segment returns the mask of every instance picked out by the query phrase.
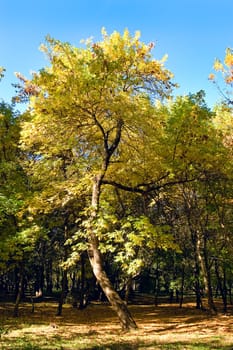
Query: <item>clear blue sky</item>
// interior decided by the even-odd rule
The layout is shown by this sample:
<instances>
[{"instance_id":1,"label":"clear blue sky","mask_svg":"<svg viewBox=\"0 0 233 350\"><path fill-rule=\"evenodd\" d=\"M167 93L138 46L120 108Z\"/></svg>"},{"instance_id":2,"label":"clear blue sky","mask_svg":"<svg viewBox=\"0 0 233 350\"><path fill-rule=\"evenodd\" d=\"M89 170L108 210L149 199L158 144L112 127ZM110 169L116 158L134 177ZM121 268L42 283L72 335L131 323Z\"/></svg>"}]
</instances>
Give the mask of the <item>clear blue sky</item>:
<instances>
[{"instance_id":1,"label":"clear blue sky","mask_svg":"<svg viewBox=\"0 0 233 350\"><path fill-rule=\"evenodd\" d=\"M97 41L100 37L101 28L105 27L109 34L115 30L122 32L126 27L133 33L137 30L141 30L141 39L146 42L156 42L156 46L153 52L154 57L160 59L165 54L169 55L165 66L175 74L175 81L181 86L177 92L182 95L196 92L203 88L206 92L206 101L211 108L220 98L216 88L208 80L208 76L212 69L213 62L216 57L223 59L226 47L233 47L233 0L20 0L0 0L1 19L0 24L0 66L4 66L7 70L5 79L0 84L0 97L9 102L14 92L11 83L15 82L14 71L18 71L30 78L30 71L36 71L47 64L44 56L38 49L39 45L44 42L44 38L48 34L57 39L79 46L80 40L93 36Z\"/></svg>"}]
</instances>

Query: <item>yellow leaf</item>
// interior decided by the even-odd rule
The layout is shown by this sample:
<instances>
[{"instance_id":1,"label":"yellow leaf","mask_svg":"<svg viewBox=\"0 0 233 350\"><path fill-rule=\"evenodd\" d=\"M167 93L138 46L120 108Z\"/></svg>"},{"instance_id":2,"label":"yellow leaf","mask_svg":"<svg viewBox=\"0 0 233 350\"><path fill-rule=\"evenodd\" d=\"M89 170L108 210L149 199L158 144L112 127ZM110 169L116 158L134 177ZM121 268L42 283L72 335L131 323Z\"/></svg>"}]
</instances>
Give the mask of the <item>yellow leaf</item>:
<instances>
[{"instance_id":1,"label":"yellow leaf","mask_svg":"<svg viewBox=\"0 0 233 350\"><path fill-rule=\"evenodd\" d=\"M215 79L215 75L212 73L210 74L209 75L208 79L210 80L214 80Z\"/></svg>"},{"instance_id":2,"label":"yellow leaf","mask_svg":"<svg viewBox=\"0 0 233 350\"><path fill-rule=\"evenodd\" d=\"M214 65L214 69L217 71L223 71L224 70L223 65L219 60L215 60Z\"/></svg>"}]
</instances>

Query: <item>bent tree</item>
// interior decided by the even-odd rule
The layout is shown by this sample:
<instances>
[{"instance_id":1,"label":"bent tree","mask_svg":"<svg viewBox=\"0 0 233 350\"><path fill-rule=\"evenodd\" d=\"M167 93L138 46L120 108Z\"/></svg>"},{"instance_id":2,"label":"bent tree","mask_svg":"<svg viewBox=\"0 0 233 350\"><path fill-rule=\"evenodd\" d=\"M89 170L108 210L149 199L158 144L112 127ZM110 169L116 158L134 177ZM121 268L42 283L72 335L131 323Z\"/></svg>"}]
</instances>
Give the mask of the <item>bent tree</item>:
<instances>
[{"instance_id":1,"label":"bent tree","mask_svg":"<svg viewBox=\"0 0 233 350\"><path fill-rule=\"evenodd\" d=\"M154 44L147 45L140 41L139 32L132 37L127 30L121 36L118 32L108 35L103 29L101 42L94 43L88 39L84 48L78 48L48 37L42 48L49 60L49 66L34 74L30 81L18 75L23 85L19 92L18 99L29 96L29 108L22 127L22 146L36 156L36 166L47 167L47 172L54 172L57 164L65 164L64 159L69 158L69 168L66 172L61 195L68 196L75 193L78 199L80 190L90 199L89 206L85 211L87 218L85 227L89 258L95 277L118 316L123 329L135 328L136 325L125 304L114 289L103 267L103 258L100 248L101 235L96 224L100 209L100 197L105 195L103 189L110 184L117 183L140 192L157 176L155 165L158 169L159 157L156 153L156 145L163 128L161 121L155 114L154 99L168 97L173 86L171 73L163 67L164 60L154 60L151 52ZM79 180L74 184L74 172ZM52 182L52 176L47 176Z\"/></svg>"}]
</instances>

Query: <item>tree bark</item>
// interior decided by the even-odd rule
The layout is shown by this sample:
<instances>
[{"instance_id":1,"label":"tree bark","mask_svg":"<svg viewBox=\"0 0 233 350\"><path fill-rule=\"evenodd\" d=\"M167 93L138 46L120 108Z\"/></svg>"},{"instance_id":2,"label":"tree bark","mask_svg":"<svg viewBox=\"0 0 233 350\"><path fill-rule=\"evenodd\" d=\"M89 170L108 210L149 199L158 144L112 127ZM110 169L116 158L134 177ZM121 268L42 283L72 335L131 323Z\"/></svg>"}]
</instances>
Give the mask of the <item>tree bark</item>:
<instances>
[{"instance_id":1,"label":"tree bark","mask_svg":"<svg viewBox=\"0 0 233 350\"><path fill-rule=\"evenodd\" d=\"M94 221L97 216L98 212L100 192L101 182L101 176L96 176L93 181L92 204L92 211L90 220L89 235L89 245L88 254L92 269L97 281L101 287L112 307L117 314L122 328L124 330L134 329L138 327L137 326L130 313L124 301L120 297L118 293L114 290L113 286L108 277L104 269L103 264L102 255L99 248L99 241L93 229Z\"/></svg>"},{"instance_id":2,"label":"tree bark","mask_svg":"<svg viewBox=\"0 0 233 350\"><path fill-rule=\"evenodd\" d=\"M181 283L181 294L179 303L179 307L182 308L184 295L184 290L185 274L185 266L183 262L182 266L182 270Z\"/></svg>"},{"instance_id":3,"label":"tree bark","mask_svg":"<svg viewBox=\"0 0 233 350\"><path fill-rule=\"evenodd\" d=\"M13 313L13 317L18 317L19 313L19 306L23 292L23 288L24 274L24 270L22 265L19 270L19 281L17 295L16 299Z\"/></svg>"},{"instance_id":4,"label":"tree bark","mask_svg":"<svg viewBox=\"0 0 233 350\"><path fill-rule=\"evenodd\" d=\"M87 305L88 303L88 297L89 296L85 295L85 258L83 253L81 256L81 274L79 284L79 308L80 310L84 309Z\"/></svg>"},{"instance_id":5,"label":"tree bark","mask_svg":"<svg viewBox=\"0 0 233 350\"><path fill-rule=\"evenodd\" d=\"M67 293L67 272L66 270L62 272L62 288L60 298L58 304L57 311L56 315L59 316L63 315L62 314L62 309Z\"/></svg>"},{"instance_id":6,"label":"tree bark","mask_svg":"<svg viewBox=\"0 0 233 350\"><path fill-rule=\"evenodd\" d=\"M132 280L133 282L132 276L129 276L126 282L125 291L125 297L124 299L126 304L128 304L130 298L130 294L132 290Z\"/></svg>"},{"instance_id":7,"label":"tree bark","mask_svg":"<svg viewBox=\"0 0 233 350\"><path fill-rule=\"evenodd\" d=\"M46 287L46 292L48 295L52 295L53 287L53 279L52 275L53 267L53 263L52 258L49 258L49 259L46 265L45 270Z\"/></svg>"},{"instance_id":8,"label":"tree bark","mask_svg":"<svg viewBox=\"0 0 233 350\"><path fill-rule=\"evenodd\" d=\"M223 312L226 313L227 311L227 292L225 270L224 268L223 275L223 279L220 275L219 268L219 263L217 259L217 257L214 262L215 264L215 272L217 280L219 290L220 290L221 295L223 303Z\"/></svg>"},{"instance_id":9,"label":"tree bark","mask_svg":"<svg viewBox=\"0 0 233 350\"><path fill-rule=\"evenodd\" d=\"M208 257L207 246L207 242L206 237L204 232L203 243L203 253L204 259L202 259L202 255L200 253L200 259L202 270L204 277L205 288L207 296L208 302L208 306L211 313L216 314L217 312L217 310L214 302L213 295L211 279L211 274Z\"/></svg>"},{"instance_id":10,"label":"tree bark","mask_svg":"<svg viewBox=\"0 0 233 350\"><path fill-rule=\"evenodd\" d=\"M158 263L157 266L155 274L155 278L154 293L154 305L157 306L158 306L159 303L158 298L159 300L160 285L159 268Z\"/></svg>"},{"instance_id":11,"label":"tree bark","mask_svg":"<svg viewBox=\"0 0 233 350\"><path fill-rule=\"evenodd\" d=\"M198 240L196 231L191 228L190 229L191 233L191 237L193 245L194 259L195 266L194 271L194 275L195 281L194 285L196 297L196 309L203 309L202 300L202 296L200 282L200 264L198 247L197 240Z\"/></svg>"},{"instance_id":12,"label":"tree bark","mask_svg":"<svg viewBox=\"0 0 233 350\"><path fill-rule=\"evenodd\" d=\"M90 261L94 274L96 278L107 298L114 310L117 314L121 324L123 330L127 330L137 328L137 326L130 313L125 303L114 289L103 267L102 257L98 247L98 241L96 237L92 237L92 241L90 245L89 256Z\"/></svg>"}]
</instances>

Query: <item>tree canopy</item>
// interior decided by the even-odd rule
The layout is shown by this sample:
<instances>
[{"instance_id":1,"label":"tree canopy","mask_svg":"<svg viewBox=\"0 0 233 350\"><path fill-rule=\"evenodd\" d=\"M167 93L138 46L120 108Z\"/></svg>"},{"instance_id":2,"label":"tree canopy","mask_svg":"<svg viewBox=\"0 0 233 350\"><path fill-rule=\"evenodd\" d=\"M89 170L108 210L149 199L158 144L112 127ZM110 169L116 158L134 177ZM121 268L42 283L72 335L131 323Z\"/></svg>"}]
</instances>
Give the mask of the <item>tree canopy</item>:
<instances>
[{"instance_id":1,"label":"tree canopy","mask_svg":"<svg viewBox=\"0 0 233 350\"><path fill-rule=\"evenodd\" d=\"M162 280L166 290L173 290L183 283L185 270L197 297L197 307L201 307L201 285L208 295L209 307L215 310L212 291L214 282L210 272L214 265L218 288L224 291L221 275L231 275L232 266L231 261L227 269L221 259L233 250L228 243L231 238L232 217L232 113L230 96L212 111L206 106L204 90L187 96L171 97L176 86L173 80L173 74L165 67L166 57L155 59L152 53L153 43L146 44L141 41L139 31L132 36L127 29L122 35L116 31L109 35L103 28L101 41L95 42L89 39L77 47L48 36L41 48L48 60L48 65L35 73L28 79L18 73L19 82L14 102L28 102L27 109L20 115L16 113L13 106L1 102L0 107L0 187L0 212L1 244L6 253L1 259L7 262L14 253L17 258L11 265L20 269L18 285L23 285L24 278L35 280L37 288L42 288L46 278L47 289L52 291L54 274L61 270L61 286L60 312L69 278L67 272L79 268L78 278L83 294L85 271L93 275L117 313L123 329L136 328L135 323L124 302L114 288L124 283L127 295L131 281L147 271L156 271L155 282L157 288ZM224 65L216 60L215 69L222 72L227 86L232 86L232 51L228 48ZM159 276L160 264L164 270L163 276ZM167 272L171 267L171 259L174 263L172 272ZM0 77L4 76L4 68L0 69ZM75 277L71 277L73 289L75 284Z\"/></svg>"}]
</instances>

